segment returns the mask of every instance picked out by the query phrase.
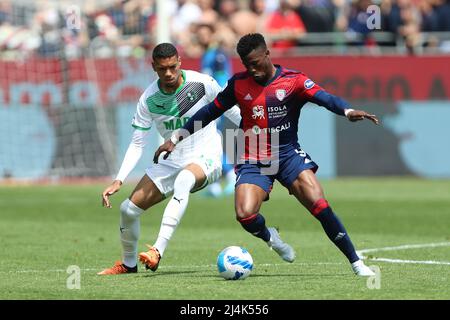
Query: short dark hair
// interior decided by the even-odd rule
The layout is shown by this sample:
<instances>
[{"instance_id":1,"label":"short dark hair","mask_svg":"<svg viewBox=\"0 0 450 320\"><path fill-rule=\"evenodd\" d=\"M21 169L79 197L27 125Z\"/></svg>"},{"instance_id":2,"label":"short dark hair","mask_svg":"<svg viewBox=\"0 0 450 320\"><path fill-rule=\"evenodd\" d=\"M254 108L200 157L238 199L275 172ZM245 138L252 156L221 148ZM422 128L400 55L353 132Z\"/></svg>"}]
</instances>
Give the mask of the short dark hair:
<instances>
[{"instance_id":1,"label":"short dark hair","mask_svg":"<svg viewBox=\"0 0 450 320\"><path fill-rule=\"evenodd\" d=\"M267 49L267 46L264 38L262 34L258 33L250 33L240 38L240 39L237 45L237 52L241 58L245 58L251 51L260 47Z\"/></svg>"},{"instance_id":2,"label":"short dark hair","mask_svg":"<svg viewBox=\"0 0 450 320\"><path fill-rule=\"evenodd\" d=\"M158 59L164 58L168 58L173 56L177 56L178 58L178 52L174 45L170 43L159 43L153 50L152 56L153 60Z\"/></svg>"}]
</instances>

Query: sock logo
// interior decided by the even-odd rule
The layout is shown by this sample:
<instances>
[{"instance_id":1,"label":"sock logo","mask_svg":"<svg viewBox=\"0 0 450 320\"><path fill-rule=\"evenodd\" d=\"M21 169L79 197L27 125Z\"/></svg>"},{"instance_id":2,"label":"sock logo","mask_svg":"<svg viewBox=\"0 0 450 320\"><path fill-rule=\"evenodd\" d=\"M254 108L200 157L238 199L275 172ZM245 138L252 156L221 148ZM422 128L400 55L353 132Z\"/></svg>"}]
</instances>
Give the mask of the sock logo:
<instances>
[{"instance_id":1,"label":"sock logo","mask_svg":"<svg viewBox=\"0 0 450 320\"><path fill-rule=\"evenodd\" d=\"M342 239L346 234L347 233L339 232L335 239L333 240L337 241Z\"/></svg>"},{"instance_id":2,"label":"sock logo","mask_svg":"<svg viewBox=\"0 0 450 320\"><path fill-rule=\"evenodd\" d=\"M121 233L124 233L122 232L126 229L123 227L121 227L119 228Z\"/></svg>"},{"instance_id":3,"label":"sock logo","mask_svg":"<svg viewBox=\"0 0 450 320\"><path fill-rule=\"evenodd\" d=\"M180 204L183 199L177 199L174 195L173 199L179 202Z\"/></svg>"}]
</instances>

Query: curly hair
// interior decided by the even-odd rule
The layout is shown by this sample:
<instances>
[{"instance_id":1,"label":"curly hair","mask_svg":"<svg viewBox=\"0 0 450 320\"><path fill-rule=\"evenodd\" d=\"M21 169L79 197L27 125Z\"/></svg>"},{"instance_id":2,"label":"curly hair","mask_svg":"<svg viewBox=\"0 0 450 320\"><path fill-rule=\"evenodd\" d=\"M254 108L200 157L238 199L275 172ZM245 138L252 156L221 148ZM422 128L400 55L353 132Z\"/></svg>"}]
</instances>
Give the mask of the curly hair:
<instances>
[{"instance_id":1,"label":"curly hair","mask_svg":"<svg viewBox=\"0 0 450 320\"><path fill-rule=\"evenodd\" d=\"M262 48L267 49L267 46L264 38L262 34L258 33L250 33L240 38L236 48L237 52L241 58L241 59L246 57L253 50L261 47Z\"/></svg>"}]
</instances>

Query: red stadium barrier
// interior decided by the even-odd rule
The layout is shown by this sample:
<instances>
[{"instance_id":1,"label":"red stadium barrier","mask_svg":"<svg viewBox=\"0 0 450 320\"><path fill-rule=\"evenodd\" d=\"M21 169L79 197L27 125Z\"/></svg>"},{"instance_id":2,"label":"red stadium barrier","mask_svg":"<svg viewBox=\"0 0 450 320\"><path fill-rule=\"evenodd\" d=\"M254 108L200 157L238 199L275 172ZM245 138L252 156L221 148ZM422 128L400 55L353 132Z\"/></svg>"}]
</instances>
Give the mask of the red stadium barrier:
<instances>
[{"instance_id":1,"label":"red stadium barrier","mask_svg":"<svg viewBox=\"0 0 450 320\"><path fill-rule=\"evenodd\" d=\"M450 74L448 70L450 63L450 57L349 57L290 57L274 59L274 62L292 69L301 70L330 92L348 99L381 101L450 99ZM99 101L104 105L125 101L135 101L148 83L125 81L125 77L132 80L134 75L143 72L142 64L151 79L151 60L141 61L110 59L91 59L75 60L65 63L55 59L32 59L22 63L0 61L0 96L3 105L10 103L14 86L25 83L30 85L46 84L54 87L54 91L41 90L39 104L50 105L61 103L51 94L58 92L63 102L67 101L68 91L72 85L78 82L86 82L96 88ZM182 59L183 68L199 70L199 60L192 59ZM119 94L115 94L113 99L108 95L113 86L122 80L123 84ZM30 103L30 92L22 90L18 99L25 104ZM233 63L235 71L244 70L238 58L234 58ZM126 63L128 72L121 66ZM84 94L81 89L80 96Z\"/></svg>"}]
</instances>

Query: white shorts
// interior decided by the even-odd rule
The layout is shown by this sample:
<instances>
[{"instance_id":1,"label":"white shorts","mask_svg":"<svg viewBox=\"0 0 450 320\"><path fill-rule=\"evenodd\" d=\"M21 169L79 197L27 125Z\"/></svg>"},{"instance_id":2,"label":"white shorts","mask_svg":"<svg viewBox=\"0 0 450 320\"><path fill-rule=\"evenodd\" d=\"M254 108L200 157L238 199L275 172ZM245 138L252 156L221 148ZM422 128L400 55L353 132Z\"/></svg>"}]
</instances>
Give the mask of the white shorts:
<instances>
[{"instance_id":1,"label":"white shorts","mask_svg":"<svg viewBox=\"0 0 450 320\"><path fill-rule=\"evenodd\" d=\"M200 166L206 176L206 180L203 185L191 191L192 193L201 190L207 185L216 181L222 176L222 162L221 156L215 155L211 156L205 155L199 155L198 157L183 159L171 159L163 160L161 156L158 164L153 164L145 170L146 173L163 195L166 197L173 193L175 179L180 171L184 169L188 165L193 163Z\"/></svg>"}]
</instances>

